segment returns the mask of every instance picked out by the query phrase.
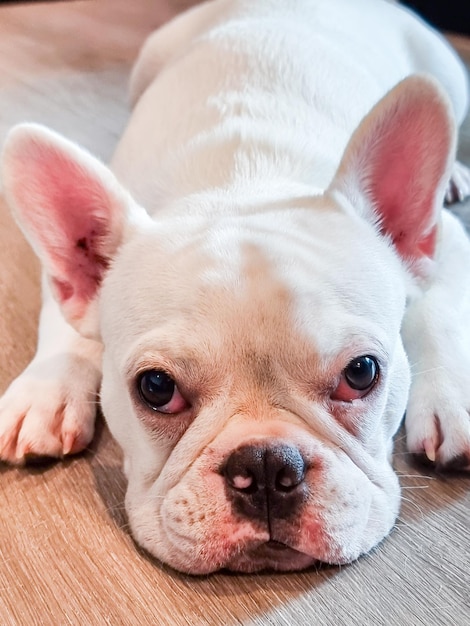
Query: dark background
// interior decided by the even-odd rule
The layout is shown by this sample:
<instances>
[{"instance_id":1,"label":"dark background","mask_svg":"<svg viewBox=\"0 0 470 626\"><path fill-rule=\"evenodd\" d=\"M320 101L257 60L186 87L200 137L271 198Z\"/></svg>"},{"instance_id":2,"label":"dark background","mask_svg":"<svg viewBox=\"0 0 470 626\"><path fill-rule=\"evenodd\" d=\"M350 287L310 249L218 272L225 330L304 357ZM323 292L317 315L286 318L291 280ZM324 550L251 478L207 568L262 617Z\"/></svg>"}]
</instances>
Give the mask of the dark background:
<instances>
[{"instance_id":1,"label":"dark background","mask_svg":"<svg viewBox=\"0 0 470 626\"><path fill-rule=\"evenodd\" d=\"M413 9L434 26L440 29L470 35L470 0L407 0L402 3Z\"/></svg>"}]
</instances>

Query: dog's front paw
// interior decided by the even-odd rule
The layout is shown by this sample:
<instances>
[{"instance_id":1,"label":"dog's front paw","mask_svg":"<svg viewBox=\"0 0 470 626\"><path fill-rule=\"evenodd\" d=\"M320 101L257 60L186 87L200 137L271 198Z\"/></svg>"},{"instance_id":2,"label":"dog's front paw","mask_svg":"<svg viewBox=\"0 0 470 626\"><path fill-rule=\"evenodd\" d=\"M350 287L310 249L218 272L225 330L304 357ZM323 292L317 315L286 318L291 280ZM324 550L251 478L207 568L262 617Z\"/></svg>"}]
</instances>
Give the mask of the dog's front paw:
<instances>
[{"instance_id":1,"label":"dog's front paw","mask_svg":"<svg viewBox=\"0 0 470 626\"><path fill-rule=\"evenodd\" d=\"M455 384L450 384L446 375L439 380L436 376L426 383L415 383L412 388L406 416L407 445L410 452L431 463L439 469L446 470L470 470L470 393L465 393Z\"/></svg>"},{"instance_id":2,"label":"dog's front paw","mask_svg":"<svg viewBox=\"0 0 470 626\"><path fill-rule=\"evenodd\" d=\"M445 201L447 205L453 204L457 202L461 202L470 196L470 168L457 161L456 161L453 168L452 175L446 190Z\"/></svg>"},{"instance_id":3,"label":"dog's front paw","mask_svg":"<svg viewBox=\"0 0 470 626\"><path fill-rule=\"evenodd\" d=\"M93 436L96 406L96 396L99 379L99 373L92 363L75 356L56 356L44 361L34 360L19 377L14 380L0 400L0 459L9 463L20 464L39 457L58 457L79 452L89 444Z\"/></svg>"}]
</instances>

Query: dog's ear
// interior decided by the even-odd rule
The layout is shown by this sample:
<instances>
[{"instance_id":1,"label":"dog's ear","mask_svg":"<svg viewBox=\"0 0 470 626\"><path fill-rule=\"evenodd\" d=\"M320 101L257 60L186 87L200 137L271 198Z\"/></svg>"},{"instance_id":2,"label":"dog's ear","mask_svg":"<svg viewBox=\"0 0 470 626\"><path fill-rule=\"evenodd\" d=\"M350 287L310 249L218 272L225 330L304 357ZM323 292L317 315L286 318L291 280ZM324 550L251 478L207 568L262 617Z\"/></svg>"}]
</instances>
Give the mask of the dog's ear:
<instances>
[{"instance_id":1,"label":"dog's ear","mask_svg":"<svg viewBox=\"0 0 470 626\"><path fill-rule=\"evenodd\" d=\"M96 336L96 296L106 270L121 241L127 213L132 201L119 185L110 170L84 150L55 133L41 126L33 124L23 124L14 128L7 137L3 153L2 174L5 196L20 226L38 255L48 276L53 293L68 321L85 335Z\"/></svg>"},{"instance_id":2,"label":"dog's ear","mask_svg":"<svg viewBox=\"0 0 470 626\"><path fill-rule=\"evenodd\" d=\"M416 75L405 79L387 94L363 120L349 142L338 170L328 191L340 202L345 200L362 215L376 223L381 233L388 237L402 258L416 275L425 276L431 269L435 250L440 214L455 155L456 131L450 102L436 82L428 77Z\"/></svg>"}]
</instances>

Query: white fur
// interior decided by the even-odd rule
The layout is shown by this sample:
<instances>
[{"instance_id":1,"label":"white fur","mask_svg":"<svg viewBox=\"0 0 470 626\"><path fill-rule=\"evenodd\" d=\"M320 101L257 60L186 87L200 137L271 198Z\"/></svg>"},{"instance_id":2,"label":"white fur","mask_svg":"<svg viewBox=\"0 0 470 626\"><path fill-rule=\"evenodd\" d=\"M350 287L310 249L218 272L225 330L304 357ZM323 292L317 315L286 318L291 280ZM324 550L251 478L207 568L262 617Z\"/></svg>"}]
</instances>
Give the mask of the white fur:
<instances>
[{"instance_id":1,"label":"white fur","mask_svg":"<svg viewBox=\"0 0 470 626\"><path fill-rule=\"evenodd\" d=\"M28 369L11 386L0 403L0 452L5 461L21 462L30 454L58 454L76 451L91 439L93 411L88 399L97 391L96 367L103 343L101 402L110 430L123 448L128 485L126 506L135 539L154 555L178 569L193 573L208 573L222 567L246 571L299 569L317 561L346 564L373 548L392 528L399 510L400 488L391 465L392 439L402 419L411 386L407 423L410 450L444 466L470 459L469 339L470 288L462 271L468 264L470 245L459 223L441 208L455 164L455 121L462 121L468 104L464 72L454 53L439 36L404 9L383 0L218 0L191 10L148 38L132 75L133 113L111 163L115 177L91 156L45 129L27 125L13 131L3 153L3 179L9 203L41 258L63 315L89 339L82 338L62 320L47 294L37 355ZM247 445L296 448L306 462L300 506L289 519L271 512L265 522L237 513L224 468L233 454ZM190 406L174 416L150 410L135 389L138 374L149 369L164 370L173 376ZM348 363L362 355L374 355L381 372L370 393L347 402L336 397ZM65 413L77 396L84 400L70 429ZM50 380L41 380L44 362L51 360ZM239 474L234 485L250 485L251 477ZM87 375L75 376L80 361ZM282 552L268 540L287 544Z\"/></svg>"}]
</instances>

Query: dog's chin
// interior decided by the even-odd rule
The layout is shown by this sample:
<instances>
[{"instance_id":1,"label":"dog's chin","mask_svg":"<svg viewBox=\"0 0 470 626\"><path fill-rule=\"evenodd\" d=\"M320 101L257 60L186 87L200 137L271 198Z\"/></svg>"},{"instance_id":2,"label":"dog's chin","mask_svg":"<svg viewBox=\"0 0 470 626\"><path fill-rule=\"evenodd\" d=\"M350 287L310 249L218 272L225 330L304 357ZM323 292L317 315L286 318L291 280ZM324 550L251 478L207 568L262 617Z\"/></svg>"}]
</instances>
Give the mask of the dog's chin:
<instances>
[{"instance_id":1,"label":"dog's chin","mask_svg":"<svg viewBox=\"0 0 470 626\"><path fill-rule=\"evenodd\" d=\"M224 569L235 572L244 573L250 573L266 571L289 572L303 570L314 565L319 565L319 561L308 555L291 548L285 544L274 541L268 541L237 555L226 565Z\"/></svg>"}]
</instances>

